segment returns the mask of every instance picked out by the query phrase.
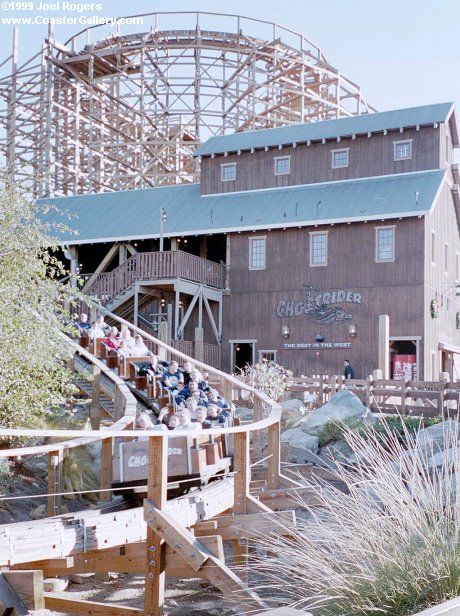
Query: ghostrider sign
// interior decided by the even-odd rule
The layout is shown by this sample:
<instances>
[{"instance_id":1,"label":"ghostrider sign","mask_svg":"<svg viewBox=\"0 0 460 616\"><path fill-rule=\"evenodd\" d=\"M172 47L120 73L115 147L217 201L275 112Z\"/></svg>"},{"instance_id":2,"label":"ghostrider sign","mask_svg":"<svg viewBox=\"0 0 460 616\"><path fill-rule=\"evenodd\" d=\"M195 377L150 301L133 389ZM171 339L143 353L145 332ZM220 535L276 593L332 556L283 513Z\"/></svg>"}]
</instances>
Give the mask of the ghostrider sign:
<instances>
[{"instance_id":1,"label":"ghostrider sign","mask_svg":"<svg viewBox=\"0 0 460 616\"><path fill-rule=\"evenodd\" d=\"M305 290L305 299L301 301L297 301L285 299L279 300L276 310L276 316L280 318L304 316L319 323L328 324L344 322L352 319L352 314L346 311L343 305L357 304L361 305L362 301L362 297L360 293L355 291L342 290L326 291L318 293L314 291L310 286Z\"/></svg>"}]
</instances>

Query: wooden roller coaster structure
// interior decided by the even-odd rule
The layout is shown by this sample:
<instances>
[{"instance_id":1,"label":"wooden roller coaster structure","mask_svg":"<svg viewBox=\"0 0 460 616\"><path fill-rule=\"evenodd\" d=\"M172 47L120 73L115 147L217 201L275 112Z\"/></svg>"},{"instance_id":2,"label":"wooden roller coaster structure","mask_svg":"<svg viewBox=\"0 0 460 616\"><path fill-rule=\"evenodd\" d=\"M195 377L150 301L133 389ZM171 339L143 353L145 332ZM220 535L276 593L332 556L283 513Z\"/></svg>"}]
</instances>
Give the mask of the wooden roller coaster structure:
<instances>
[{"instance_id":1,"label":"wooden roller coaster structure","mask_svg":"<svg viewBox=\"0 0 460 616\"><path fill-rule=\"evenodd\" d=\"M171 437L190 437L191 431L147 432L149 449L147 495L143 507L115 510L107 502L98 508L63 514L61 506L63 459L70 449L101 441L100 501L111 499L112 461L116 442L129 441L139 436L139 431L133 429L137 403L127 384L101 361L68 338L74 352L72 368L91 379L90 417L95 430L48 430L0 429L0 436L43 437L69 439L50 444L0 450L0 458L48 455L48 517L39 520L0 525L0 606L2 601L2 578L28 572L28 584L40 585L41 576L60 576L78 573L119 572L145 574L145 600L143 609L64 598L51 593L44 593L41 607L71 614L135 615L158 616L164 613L165 576L204 578L224 593L242 613L262 613L266 608L265 602L225 563L223 541L233 541L233 562L240 565L247 562L248 541L259 533L286 533L285 527L296 522L294 508L297 492L310 490L280 472L280 404L234 377L195 360L194 364L219 383L220 390L229 401L252 398L253 404L253 419L238 426L203 430L198 434L211 436L228 435L233 440L232 471L220 479L184 496L168 500L168 442ZM140 333L161 357L187 361L187 356L108 312L109 317ZM101 395L111 402L109 411L101 402ZM25 595L37 597L26 584ZM258 479L251 484L251 474L256 471Z\"/></svg>"}]
</instances>

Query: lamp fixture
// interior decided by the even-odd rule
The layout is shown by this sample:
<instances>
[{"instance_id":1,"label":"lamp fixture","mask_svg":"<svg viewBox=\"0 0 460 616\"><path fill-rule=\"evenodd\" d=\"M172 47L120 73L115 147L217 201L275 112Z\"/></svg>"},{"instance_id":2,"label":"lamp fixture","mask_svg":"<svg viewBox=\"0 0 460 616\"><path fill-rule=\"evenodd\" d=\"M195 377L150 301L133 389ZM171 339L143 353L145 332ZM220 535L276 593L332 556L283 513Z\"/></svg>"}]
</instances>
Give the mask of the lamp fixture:
<instances>
[{"instance_id":1,"label":"lamp fixture","mask_svg":"<svg viewBox=\"0 0 460 616\"><path fill-rule=\"evenodd\" d=\"M355 323L350 323L348 329L349 336L353 338L357 336L357 327Z\"/></svg>"},{"instance_id":2,"label":"lamp fixture","mask_svg":"<svg viewBox=\"0 0 460 616\"><path fill-rule=\"evenodd\" d=\"M286 339L288 339L290 335L290 327L288 324L284 324L281 329L282 337Z\"/></svg>"}]
</instances>

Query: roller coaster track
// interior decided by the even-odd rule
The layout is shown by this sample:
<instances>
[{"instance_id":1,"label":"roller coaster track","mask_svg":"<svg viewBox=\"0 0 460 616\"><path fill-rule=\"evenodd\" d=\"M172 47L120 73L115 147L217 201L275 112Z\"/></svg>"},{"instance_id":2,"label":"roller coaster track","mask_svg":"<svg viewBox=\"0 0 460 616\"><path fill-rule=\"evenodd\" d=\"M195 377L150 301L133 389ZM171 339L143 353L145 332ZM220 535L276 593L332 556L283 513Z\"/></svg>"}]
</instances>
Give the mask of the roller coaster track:
<instances>
[{"instance_id":1,"label":"roller coaster track","mask_svg":"<svg viewBox=\"0 0 460 616\"><path fill-rule=\"evenodd\" d=\"M256 532L283 532L284 525L295 521L292 503L299 484L281 474L279 445L281 406L266 396L232 376L192 359L200 370L207 371L228 400L252 399L253 419L239 426L204 430L199 434L230 434L233 440L233 471L224 478L179 498L167 500L169 432L149 432L149 458L147 494L143 507L120 509L105 505L95 509L51 516L44 519L0 525L0 568L40 570L45 576L87 572L118 571L145 574L145 608L140 610L107 604L102 607L87 601L83 602L45 594L45 606L62 612L80 614L163 614L165 575L203 577L223 592L237 605L236 613L259 613L265 609L264 603L225 563L222 541L233 541L235 563L244 563L247 555L247 540ZM52 430L0 429L0 436L43 437L66 439L44 445L0 450L0 457L49 455L49 513L54 513L59 506L59 496L52 488L62 473L62 460L68 450L101 441L102 451L101 474L101 500L110 498L112 456L114 439L130 439L140 434L133 427L138 403L126 384L100 360L71 340L67 339L74 352L72 367L76 370L79 384L88 394L102 384L103 400L99 389L97 403L92 401L90 413L93 429L82 432L78 430ZM111 313L105 312L112 319L125 324L148 340L160 356L184 361L190 358ZM257 463L258 491L250 492L251 470ZM190 431L174 430L174 436L190 436ZM100 409L104 407L99 417L95 412L96 405Z\"/></svg>"}]
</instances>

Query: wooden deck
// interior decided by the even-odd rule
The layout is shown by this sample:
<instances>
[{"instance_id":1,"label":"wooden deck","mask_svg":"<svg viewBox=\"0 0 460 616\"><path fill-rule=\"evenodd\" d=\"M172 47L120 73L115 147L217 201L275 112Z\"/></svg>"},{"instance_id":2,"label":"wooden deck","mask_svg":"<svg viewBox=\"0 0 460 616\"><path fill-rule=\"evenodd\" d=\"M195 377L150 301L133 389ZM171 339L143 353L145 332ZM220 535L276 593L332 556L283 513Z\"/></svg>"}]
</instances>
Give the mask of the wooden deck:
<instances>
[{"instance_id":1,"label":"wooden deck","mask_svg":"<svg viewBox=\"0 0 460 616\"><path fill-rule=\"evenodd\" d=\"M219 289L224 289L224 266L215 262L181 251L172 251L136 253L119 266L110 272L92 275L88 273L89 278L84 288L85 292L99 298L103 304L107 304L125 293L139 281L163 281L180 278L184 280Z\"/></svg>"}]
</instances>

